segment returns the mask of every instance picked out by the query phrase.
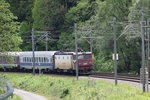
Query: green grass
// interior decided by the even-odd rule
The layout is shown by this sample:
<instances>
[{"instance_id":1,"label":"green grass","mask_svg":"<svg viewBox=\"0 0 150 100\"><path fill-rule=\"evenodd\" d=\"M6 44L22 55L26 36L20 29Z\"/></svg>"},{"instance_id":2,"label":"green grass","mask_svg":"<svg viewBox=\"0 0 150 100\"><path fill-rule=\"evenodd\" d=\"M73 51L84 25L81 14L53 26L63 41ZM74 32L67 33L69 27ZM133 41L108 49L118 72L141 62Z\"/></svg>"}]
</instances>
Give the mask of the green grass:
<instances>
[{"instance_id":1,"label":"green grass","mask_svg":"<svg viewBox=\"0 0 150 100\"><path fill-rule=\"evenodd\" d=\"M34 76L26 74L0 74L2 76L4 76L11 81L11 82L14 87L29 91L45 96L50 100L150 100L150 93L142 93L142 91L133 87L125 85L121 85L115 86L114 84L103 81L97 80L97 81L89 79L81 79L77 81L73 78L62 78L58 77L40 76Z\"/></svg>"},{"instance_id":2,"label":"green grass","mask_svg":"<svg viewBox=\"0 0 150 100\"><path fill-rule=\"evenodd\" d=\"M8 100L22 100L19 96L13 95L13 97Z\"/></svg>"},{"instance_id":3,"label":"green grass","mask_svg":"<svg viewBox=\"0 0 150 100\"><path fill-rule=\"evenodd\" d=\"M1 89L0 91L0 95L4 93Z\"/></svg>"}]
</instances>

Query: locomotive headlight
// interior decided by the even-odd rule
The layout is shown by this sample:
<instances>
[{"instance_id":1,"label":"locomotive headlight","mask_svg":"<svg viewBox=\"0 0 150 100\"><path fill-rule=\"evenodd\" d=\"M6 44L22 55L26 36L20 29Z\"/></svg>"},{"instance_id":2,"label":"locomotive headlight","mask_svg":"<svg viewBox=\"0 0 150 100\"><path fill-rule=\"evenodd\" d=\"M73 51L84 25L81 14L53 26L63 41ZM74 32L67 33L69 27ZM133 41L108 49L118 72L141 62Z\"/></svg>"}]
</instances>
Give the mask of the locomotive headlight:
<instances>
[{"instance_id":1,"label":"locomotive headlight","mask_svg":"<svg viewBox=\"0 0 150 100\"><path fill-rule=\"evenodd\" d=\"M92 64L91 60L89 63L90 64Z\"/></svg>"}]
</instances>

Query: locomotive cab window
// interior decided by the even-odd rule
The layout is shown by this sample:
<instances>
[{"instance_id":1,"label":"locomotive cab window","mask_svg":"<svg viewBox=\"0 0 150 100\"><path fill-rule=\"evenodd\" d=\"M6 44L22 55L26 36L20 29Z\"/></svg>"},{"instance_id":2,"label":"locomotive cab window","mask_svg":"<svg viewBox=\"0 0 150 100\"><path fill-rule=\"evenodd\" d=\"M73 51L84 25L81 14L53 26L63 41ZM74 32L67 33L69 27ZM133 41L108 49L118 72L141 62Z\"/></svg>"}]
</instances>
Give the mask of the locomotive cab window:
<instances>
[{"instance_id":1,"label":"locomotive cab window","mask_svg":"<svg viewBox=\"0 0 150 100\"><path fill-rule=\"evenodd\" d=\"M82 55L78 55L78 59L84 59L84 56Z\"/></svg>"},{"instance_id":2,"label":"locomotive cab window","mask_svg":"<svg viewBox=\"0 0 150 100\"><path fill-rule=\"evenodd\" d=\"M86 54L85 56L84 54L84 59L88 59L93 57L92 56L91 54Z\"/></svg>"}]
</instances>

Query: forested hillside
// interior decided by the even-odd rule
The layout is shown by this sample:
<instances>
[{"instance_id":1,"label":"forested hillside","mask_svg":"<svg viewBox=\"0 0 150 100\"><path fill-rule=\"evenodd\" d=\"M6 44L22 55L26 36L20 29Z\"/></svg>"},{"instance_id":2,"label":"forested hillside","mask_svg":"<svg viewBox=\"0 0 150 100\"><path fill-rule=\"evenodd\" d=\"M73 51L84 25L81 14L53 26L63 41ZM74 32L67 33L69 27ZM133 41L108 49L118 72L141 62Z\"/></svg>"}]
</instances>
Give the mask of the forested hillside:
<instances>
[{"instance_id":1,"label":"forested hillside","mask_svg":"<svg viewBox=\"0 0 150 100\"><path fill-rule=\"evenodd\" d=\"M129 35L124 35L117 40L117 51L119 55L118 66L118 72L124 72L139 73L139 69L141 66L141 46L140 29L139 22L140 24L141 15L139 11L142 6L146 9L150 9L150 0L0 0L0 51L15 51L19 50L26 51L32 51L31 34L31 30L33 29L36 31L50 31L50 38L48 42L48 50L75 51L74 40L74 24L76 23L79 28L82 28L82 26L88 26L92 27L94 31L89 32L96 37L101 36L104 38L100 39L93 39L93 50L95 62L95 71L108 72L113 72L113 62L112 58L113 50L113 26L112 22L115 16L118 23L117 24L117 35L118 37L125 32ZM79 39L78 44L79 42L79 48L85 51L90 51L90 46L88 42L83 39ZM36 50L45 50L45 39L36 43ZM149 18L150 12L145 12L146 14L145 19L147 20ZM36 39L44 33L35 33ZM133 31L136 33L134 38L130 37ZM138 26L135 27L133 24L124 22L135 22L133 23ZM131 30L126 31L128 27L131 27Z\"/></svg>"}]
</instances>

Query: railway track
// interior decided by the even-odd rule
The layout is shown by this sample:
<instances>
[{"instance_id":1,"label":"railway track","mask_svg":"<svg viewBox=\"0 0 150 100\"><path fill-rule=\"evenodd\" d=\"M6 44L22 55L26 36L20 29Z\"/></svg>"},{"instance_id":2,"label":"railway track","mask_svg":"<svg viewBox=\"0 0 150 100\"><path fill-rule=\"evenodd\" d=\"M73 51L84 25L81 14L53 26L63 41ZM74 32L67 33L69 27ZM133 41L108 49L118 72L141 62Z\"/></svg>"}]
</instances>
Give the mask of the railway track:
<instances>
[{"instance_id":1,"label":"railway track","mask_svg":"<svg viewBox=\"0 0 150 100\"><path fill-rule=\"evenodd\" d=\"M140 77L140 75L129 74L119 73L118 72L117 79L120 80L128 81L132 82L136 82L140 83L141 82ZM89 77L100 78L113 79L115 79L114 74L115 73L102 73L92 72L89 76ZM150 81L150 79L148 80ZM150 84L150 82L148 83Z\"/></svg>"}]
</instances>

